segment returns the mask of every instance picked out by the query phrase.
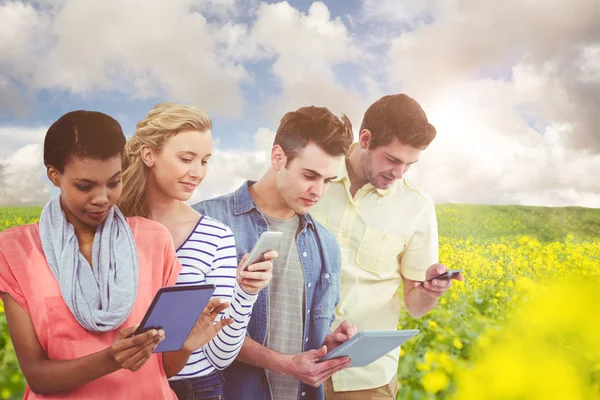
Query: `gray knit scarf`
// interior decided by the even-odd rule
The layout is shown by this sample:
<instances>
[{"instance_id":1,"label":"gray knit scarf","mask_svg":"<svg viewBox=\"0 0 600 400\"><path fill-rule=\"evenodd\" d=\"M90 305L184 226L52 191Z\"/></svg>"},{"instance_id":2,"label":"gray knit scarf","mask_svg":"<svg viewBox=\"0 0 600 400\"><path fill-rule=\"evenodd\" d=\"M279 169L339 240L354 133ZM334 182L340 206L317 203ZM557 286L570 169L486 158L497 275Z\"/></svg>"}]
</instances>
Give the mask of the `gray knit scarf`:
<instances>
[{"instance_id":1,"label":"gray knit scarf","mask_svg":"<svg viewBox=\"0 0 600 400\"><path fill-rule=\"evenodd\" d=\"M42 246L48 263L59 284L62 297L78 322L88 331L103 332L114 330L123 324L132 310L137 293L138 283L138 259L133 234L123 214L114 206L110 209L104 222L97 227L92 248L92 267L79 251L79 245L74 228L68 221L60 203L59 195L46 204L41 214L39 225Z\"/></svg>"}]
</instances>

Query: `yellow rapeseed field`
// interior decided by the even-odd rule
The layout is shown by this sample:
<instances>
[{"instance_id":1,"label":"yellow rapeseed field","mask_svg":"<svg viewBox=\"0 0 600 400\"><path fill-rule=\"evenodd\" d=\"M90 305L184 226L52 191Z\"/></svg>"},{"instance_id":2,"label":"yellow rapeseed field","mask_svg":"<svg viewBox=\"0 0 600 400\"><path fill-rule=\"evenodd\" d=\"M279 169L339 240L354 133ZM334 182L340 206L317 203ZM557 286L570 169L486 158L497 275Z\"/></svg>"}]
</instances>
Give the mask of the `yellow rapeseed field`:
<instances>
[{"instance_id":1,"label":"yellow rapeseed field","mask_svg":"<svg viewBox=\"0 0 600 400\"><path fill-rule=\"evenodd\" d=\"M466 280L455 284L432 312L417 321L404 313L398 323L401 329L419 328L421 333L402 346L399 370L399 399L506 400L539 399L600 399L600 300L600 210L576 208L541 208L509 206L438 205L437 209L440 229L440 261L454 269L462 267ZM18 398L25 388L8 337L3 311L0 304L0 399ZM37 220L40 210L35 208L0 208L0 230Z\"/></svg>"}]
</instances>

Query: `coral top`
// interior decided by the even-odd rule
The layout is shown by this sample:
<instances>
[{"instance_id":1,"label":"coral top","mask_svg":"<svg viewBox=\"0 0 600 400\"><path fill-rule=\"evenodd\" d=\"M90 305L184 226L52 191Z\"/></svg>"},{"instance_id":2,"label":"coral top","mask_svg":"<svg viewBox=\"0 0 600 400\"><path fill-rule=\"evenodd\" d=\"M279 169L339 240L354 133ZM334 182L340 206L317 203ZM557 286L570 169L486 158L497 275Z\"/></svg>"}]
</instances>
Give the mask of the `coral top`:
<instances>
[{"instance_id":1,"label":"coral top","mask_svg":"<svg viewBox=\"0 0 600 400\"><path fill-rule=\"evenodd\" d=\"M63 300L58 284L46 261L42 248L38 223L10 229L0 233L0 291L10 294L30 315L39 341L50 360L68 360L83 357L106 349L114 343L119 330L140 323L159 287L174 285L181 268L176 256L170 233L161 224L137 217L127 219L135 239L139 262L139 279L137 296L131 314L120 329L104 333L89 332L78 323ZM164 371L161 354L154 354L137 372L122 369L84 385L75 390L51 395L37 395L27 388L23 399L176 399L176 395L171 391Z\"/></svg>"}]
</instances>

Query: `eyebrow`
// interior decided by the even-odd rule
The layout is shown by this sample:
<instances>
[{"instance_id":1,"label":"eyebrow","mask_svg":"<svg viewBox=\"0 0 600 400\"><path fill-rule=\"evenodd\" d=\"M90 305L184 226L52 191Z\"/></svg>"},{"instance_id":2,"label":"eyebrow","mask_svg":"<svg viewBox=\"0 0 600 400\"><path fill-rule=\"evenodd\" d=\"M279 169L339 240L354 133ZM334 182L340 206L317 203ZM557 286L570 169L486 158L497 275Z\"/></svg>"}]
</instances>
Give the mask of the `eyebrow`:
<instances>
[{"instance_id":1,"label":"eyebrow","mask_svg":"<svg viewBox=\"0 0 600 400\"><path fill-rule=\"evenodd\" d=\"M418 159L414 161L410 162L407 163L403 161L398 158L393 156L388 153L385 153L386 156L392 159L393 162L397 162L404 163L408 165L410 165L418 162L419 161Z\"/></svg>"},{"instance_id":2,"label":"eyebrow","mask_svg":"<svg viewBox=\"0 0 600 400\"><path fill-rule=\"evenodd\" d=\"M192 151L188 150L184 151L181 151L177 152L178 155L183 154L189 154L193 156L197 156L198 154ZM212 153L209 153L205 155L204 158L212 156Z\"/></svg>"},{"instance_id":3,"label":"eyebrow","mask_svg":"<svg viewBox=\"0 0 600 400\"><path fill-rule=\"evenodd\" d=\"M321 174L314 170L305 168L303 170L306 172L312 173L318 177L324 177ZM332 177L327 178L325 179L332 180L333 180L337 178L337 175Z\"/></svg>"},{"instance_id":4,"label":"eyebrow","mask_svg":"<svg viewBox=\"0 0 600 400\"><path fill-rule=\"evenodd\" d=\"M83 178L74 178L74 180L76 180L92 184L96 184L97 182L95 181ZM110 178L109 177L109 181L113 179L123 172L120 170Z\"/></svg>"}]
</instances>

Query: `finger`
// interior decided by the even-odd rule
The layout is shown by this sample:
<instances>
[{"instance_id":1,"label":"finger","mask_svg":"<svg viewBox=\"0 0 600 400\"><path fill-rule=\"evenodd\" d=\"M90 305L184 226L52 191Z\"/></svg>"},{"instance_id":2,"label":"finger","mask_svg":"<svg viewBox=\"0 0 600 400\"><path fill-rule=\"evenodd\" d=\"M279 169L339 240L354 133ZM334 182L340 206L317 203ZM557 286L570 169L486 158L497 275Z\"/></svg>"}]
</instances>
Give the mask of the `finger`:
<instances>
[{"instance_id":1,"label":"finger","mask_svg":"<svg viewBox=\"0 0 600 400\"><path fill-rule=\"evenodd\" d=\"M441 264L433 264L433 265L429 267L426 273L426 279L430 279L447 271L447 267L445 265Z\"/></svg>"},{"instance_id":2,"label":"finger","mask_svg":"<svg viewBox=\"0 0 600 400\"><path fill-rule=\"evenodd\" d=\"M143 357L141 358L137 361L129 368L132 372L136 372L137 371L149 360L152 355L152 350L153 352L156 347L156 345L151 351L149 356L147 357Z\"/></svg>"},{"instance_id":3,"label":"finger","mask_svg":"<svg viewBox=\"0 0 600 400\"><path fill-rule=\"evenodd\" d=\"M441 280L435 279L430 282L429 282L432 289L435 288L442 288L446 289L450 287L452 284L452 280L449 279L445 280ZM427 284L426 287L428 287Z\"/></svg>"},{"instance_id":4,"label":"finger","mask_svg":"<svg viewBox=\"0 0 600 400\"><path fill-rule=\"evenodd\" d=\"M347 320L344 320L336 329L334 332L334 333L339 332L343 332L347 330L347 325L348 327L349 323Z\"/></svg>"},{"instance_id":5,"label":"finger","mask_svg":"<svg viewBox=\"0 0 600 400\"><path fill-rule=\"evenodd\" d=\"M336 358L318 363L316 365L316 369L315 374L320 374L326 372L324 371L335 369L335 368L347 363L350 359L346 356Z\"/></svg>"},{"instance_id":6,"label":"finger","mask_svg":"<svg viewBox=\"0 0 600 400\"><path fill-rule=\"evenodd\" d=\"M332 338L336 343L340 344L348 340L348 336L344 333L339 332L337 333L334 332L331 336Z\"/></svg>"},{"instance_id":7,"label":"finger","mask_svg":"<svg viewBox=\"0 0 600 400\"><path fill-rule=\"evenodd\" d=\"M254 293L266 287L266 284L262 281L252 281L244 279L242 279L241 283L247 291L254 292Z\"/></svg>"},{"instance_id":8,"label":"finger","mask_svg":"<svg viewBox=\"0 0 600 400\"><path fill-rule=\"evenodd\" d=\"M311 362L313 362L323 357L327 354L327 346L323 345L322 347L317 350L311 350L305 353L309 358Z\"/></svg>"},{"instance_id":9,"label":"finger","mask_svg":"<svg viewBox=\"0 0 600 400\"><path fill-rule=\"evenodd\" d=\"M221 303L210 312L209 317L214 321L219 314L220 314L230 306L230 304L226 302L222 303Z\"/></svg>"},{"instance_id":10,"label":"finger","mask_svg":"<svg viewBox=\"0 0 600 400\"><path fill-rule=\"evenodd\" d=\"M214 298L213 298L208 302L204 308L202 315L210 316L215 309L221 305L221 302L220 298L216 297Z\"/></svg>"},{"instance_id":11,"label":"finger","mask_svg":"<svg viewBox=\"0 0 600 400\"><path fill-rule=\"evenodd\" d=\"M252 264L248 266L247 271L253 272L270 271L272 270L272 262L270 261L262 261L254 264Z\"/></svg>"},{"instance_id":12,"label":"finger","mask_svg":"<svg viewBox=\"0 0 600 400\"><path fill-rule=\"evenodd\" d=\"M234 320L231 318L225 318L221 320L216 324L215 325L215 329L218 333L223 327L230 325L234 323Z\"/></svg>"},{"instance_id":13,"label":"finger","mask_svg":"<svg viewBox=\"0 0 600 400\"><path fill-rule=\"evenodd\" d=\"M245 262L247 260L249 256L249 254L244 254L244 255L240 261L238 265L238 267L241 267Z\"/></svg>"},{"instance_id":14,"label":"finger","mask_svg":"<svg viewBox=\"0 0 600 400\"><path fill-rule=\"evenodd\" d=\"M463 277L462 273L460 273L456 275L451 278L458 281L463 281L464 279L464 275Z\"/></svg>"},{"instance_id":15,"label":"finger","mask_svg":"<svg viewBox=\"0 0 600 400\"><path fill-rule=\"evenodd\" d=\"M115 351L123 351L130 348L135 347L146 342L146 341L151 340L159 334L159 331L155 329L151 329L140 334L128 337L124 339L119 340L115 345Z\"/></svg>"},{"instance_id":16,"label":"finger","mask_svg":"<svg viewBox=\"0 0 600 400\"><path fill-rule=\"evenodd\" d=\"M346 340L350 338L355 334L357 333L357 329L356 325L350 323L349 321L345 320L340 325L336 330L337 332L339 328L339 331L347 336Z\"/></svg>"},{"instance_id":17,"label":"finger","mask_svg":"<svg viewBox=\"0 0 600 400\"><path fill-rule=\"evenodd\" d=\"M439 297L443 295L445 293L445 289L444 291L437 291L423 287L424 286L420 286L416 289L423 292L427 294L435 297Z\"/></svg>"},{"instance_id":18,"label":"finger","mask_svg":"<svg viewBox=\"0 0 600 400\"><path fill-rule=\"evenodd\" d=\"M340 365L326 371L317 378L317 386L320 385L330 377L336 373L347 368L350 365L351 361L349 358L348 361Z\"/></svg>"},{"instance_id":19,"label":"finger","mask_svg":"<svg viewBox=\"0 0 600 400\"><path fill-rule=\"evenodd\" d=\"M245 280L263 281L267 281L271 279L273 274L269 271L265 272L255 272L243 271L241 272L240 273L240 277Z\"/></svg>"},{"instance_id":20,"label":"finger","mask_svg":"<svg viewBox=\"0 0 600 400\"><path fill-rule=\"evenodd\" d=\"M263 254L263 258L267 261L270 261L277 258L279 255L277 251L275 250L271 250Z\"/></svg>"},{"instance_id":21,"label":"finger","mask_svg":"<svg viewBox=\"0 0 600 400\"><path fill-rule=\"evenodd\" d=\"M130 347L120 352L114 356L120 364L125 368L130 368L137 358L135 356L141 351L145 348L155 346L159 343L164 339L164 335L159 335L152 337L145 341L135 346Z\"/></svg>"},{"instance_id":22,"label":"finger","mask_svg":"<svg viewBox=\"0 0 600 400\"><path fill-rule=\"evenodd\" d=\"M137 325L122 329L118 334L117 339L124 339L129 337L135 333L140 324L137 324Z\"/></svg>"},{"instance_id":23,"label":"finger","mask_svg":"<svg viewBox=\"0 0 600 400\"><path fill-rule=\"evenodd\" d=\"M451 286L452 282L448 281L435 280L431 282L425 282L424 285L425 288L436 291L445 291Z\"/></svg>"},{"instance_id":24,"label":"finger","mask_svg":"<svg viewBox=\"0 0 600 400\"><path fill-rule=\"evenodd\" d=\"M144 347L140 348L137 352L133 354L127 359L125 368L135 371L141 367L152 355L152 353L156 347L157 347L158 343L147 343Z\"/></svg>"}]
</instances>

